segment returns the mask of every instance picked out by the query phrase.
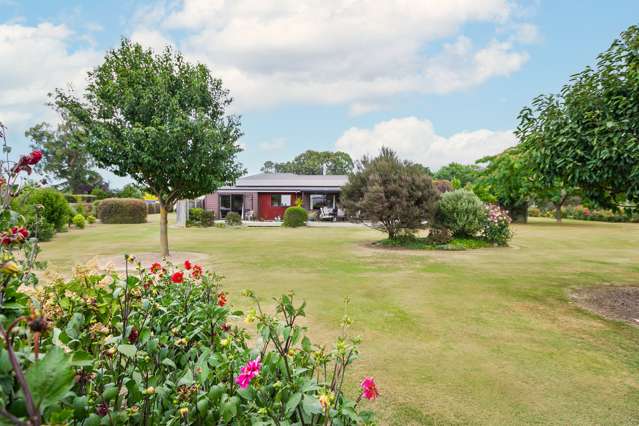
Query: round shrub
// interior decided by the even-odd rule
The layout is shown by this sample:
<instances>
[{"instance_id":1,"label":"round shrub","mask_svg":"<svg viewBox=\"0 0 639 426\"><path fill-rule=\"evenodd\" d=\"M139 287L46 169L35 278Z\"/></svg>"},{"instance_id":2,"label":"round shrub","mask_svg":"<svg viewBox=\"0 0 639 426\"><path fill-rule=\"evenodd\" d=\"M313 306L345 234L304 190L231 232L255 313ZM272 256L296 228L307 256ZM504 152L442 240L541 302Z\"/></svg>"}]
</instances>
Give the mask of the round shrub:
<instances>
[{"instance_id":1,"label":"round shrub","mask_svg":"<svg viewBox=\"0 0 639 426\"><path fill-rule=\"evenodd\" d=\"M482 238L491 243L501 246L506 246L512 237L512 232L510 228L511 219L507 211L496 205L486 205L487 212L482 231Z\"/></svg>"},{"instance_id":2,"label":"round shrub","mask_svg":"<svg viewBox=\"0 0 639 426\"><path fill-rule=\"evenodd\" d=\"M437 224L450 230L455 237L475 237L482 229L487 213L483 203L473 192L461 189L443 194L438 204L436 218Z\"/></svg>"},{"instance_id":3,"label":"round shrub","mask_svg":"<svg viewBox=\"0 0 639 426\"><path fill-rule=\"evenodd\" d=\"M58 231L63 231L67 224L71 216L71 209L68 202L62 193L53 188L29 188L22 193L19 197L14 200L15 210L29 219L36 216L36 209L38 214L42 217Z\"/></svg>"},{"instance_id":4,"label":"round shrub","mask_svg":"<svg viewBox=\"0 0 639 426\"><path fill-rule=\"evenodd\" d=\"M225 223L230 226L237 226L242 225L242 220L240 214L236 212L228 212L225 218Z\"/></svg>"},{"instance_id":5,"label":"round shrub","mask_svg":"<svg viewBox=\"0 0 639 426\"><path fill-rule=\"evenodd\" d=\"M96 221L96 217L92 215L88 215L86 218L87 222L90 224L94 224Z\"/></svg>"},{"instance_id":6,"label":"round shrub","mask_svg":"<svg viewBox=\"0 0 639 426\"><path fill-rule=\"evenodd\" d=\"M102 223L109 224L123 224L142 223L146 222L147 211L145 202L143 200L130 198L108 198L101 201L98 207L98 217Z\"/></svg>"},{"instance_id":7,"label":"round shrub","mask_svg":"<svg viewBox=\"0 0 639 426\"><path fill-rule=\"evenodd\" d=\"M86 224L85 217L81 214L77 213L72 219L72 221L73 225L80 229L84 229Z\"/></svg>"},{"instance_id":8,"label":"round shrub","mask_svg":"<svg viewBox=\"0 0 639 426\"><path fill-rule=\"evenodd\" d=\"M284 218L283 225L287 227L296 227L305 226L308 219L308 214L306 210L302 207L293 206L287 208L284 214Z\"/></svg>"}]
</instances>

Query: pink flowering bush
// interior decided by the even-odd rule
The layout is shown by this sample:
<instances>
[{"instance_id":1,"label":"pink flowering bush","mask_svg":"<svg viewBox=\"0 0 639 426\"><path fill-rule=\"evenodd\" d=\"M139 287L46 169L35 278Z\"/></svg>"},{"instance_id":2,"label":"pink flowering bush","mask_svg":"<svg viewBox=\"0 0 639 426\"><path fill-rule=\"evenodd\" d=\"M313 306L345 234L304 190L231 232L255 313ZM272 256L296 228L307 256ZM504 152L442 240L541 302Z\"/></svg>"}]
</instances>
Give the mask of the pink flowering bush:
<instances>
[{"instance_id":1,"label":"pink flowering bush","mask_svg":"<svg viewBox=\"0 0 639 426\"><path fill-rule=\"evenodd\" d=\"M486 204L486 214L480 234L482 238L491 243L501 246L506 246L512 237L512 232L510 228L510 225L512 221L506 210L497 205L491 204Z\"/></svg>"}]
</instances>

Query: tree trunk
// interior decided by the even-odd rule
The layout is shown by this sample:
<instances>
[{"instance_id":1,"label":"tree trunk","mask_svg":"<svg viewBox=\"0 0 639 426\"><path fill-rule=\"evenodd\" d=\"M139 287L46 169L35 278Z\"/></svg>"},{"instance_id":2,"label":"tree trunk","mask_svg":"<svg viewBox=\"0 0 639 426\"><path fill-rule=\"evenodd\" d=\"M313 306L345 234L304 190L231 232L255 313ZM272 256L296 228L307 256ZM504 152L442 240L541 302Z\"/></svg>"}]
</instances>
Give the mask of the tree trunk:
<instances>
[{"instance_id":1,"label":"tree trunk","mask_svg":"<svg viewBox=\"0 0 639 426\"><path fill-rule=\"evenodd\" d=\"M560 204L555 204L555 218L557 223L561 223L562 221L562 210L561 212L562 205Z\"/></svg>"},{"instance_id":2,"label":"tree trunk","mask_svg":"<svg viewBox=\"0 0 639 426\"><path fill-rule=\"evenodd\" d=\"M168 233L168 216L167 207L164 202L160 199L160 236L161 256L165 257L169 256Z\"/></svg>"}]
</instances>

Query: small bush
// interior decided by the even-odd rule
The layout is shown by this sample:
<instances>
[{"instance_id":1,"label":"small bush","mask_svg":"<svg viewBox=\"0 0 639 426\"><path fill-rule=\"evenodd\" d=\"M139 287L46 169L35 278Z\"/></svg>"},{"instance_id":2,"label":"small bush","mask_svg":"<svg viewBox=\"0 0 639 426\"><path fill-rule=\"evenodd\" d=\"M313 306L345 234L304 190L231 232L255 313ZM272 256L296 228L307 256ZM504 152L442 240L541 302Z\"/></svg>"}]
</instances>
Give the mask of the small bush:
<instances>
[{"instance_id":1,"label":"small bush","mask_svg":"<svg viewBox=\"0 0 639 426\"><path fill-rule=\"evenodd\" d=\"M38 215L46 219L47 223L52 224L57 231L63 231L68 223L71 216L71 209L64 195L60 192L53 188L29 188L22 193L18 198L13 201L14 209L27 218L28 221L35 222L34 218L38 209Z\"/></svg>"},{"instance_id":2,"label":"small bush","mask_svg":"<svg viewBox=\"0 0 639 426\"><path fill-rule=\"evenodd\" d=\"M74 226L80 229L84 229L86 224L85 217L81 214L78 213L73 217L72 222Z\"/></svg>"},{"instance_id":3,"label":"small bush","mask_svg":"<svg viewBox=\"0 0 639 426\"><path fill-rule=\"evenodd\" d=\"M542 214L540 209L536 207L529 207L528 212L528 216L531 217L540 217L541 215Z\"/></svg>"},{"instance_id":4,"label":"small bush","mask_svg":"<svg viewBox=\"0 0 639 426\"><path fill-rule=\"evenodd\" d=\"M306 210L302 207L297 206L287 208L285 212L284 217L283 225L287 227L296 227L305 226L308 219L308 214Z\"/></svg>"},{"instance_id":5,"label":"small bush","mask_svg":"<svg viewBox=\"0 0 639 426\"><path fill-rule=\"evenodd\" d=\"M204 210L205 209L199 208L193 208L189 209L189 220L193 221L195 223L199 223L201 220Z\"/></svg>"},{"instance_id":6,"label":"small bush","mask_svg":"<svg viewBox=\"0 0 639 426\"><path fill-rule=\"evenodd\" d=\"M431 228L427 239L430 243L437 244L446 244L450 242L453 238L452 232L448 229L443 227L439 227L435 226L436 227Z\"/></svg>"},{"instance_id":7,"label":"small bush","mask_svg":"<svg viewBox=\"0 0 639 426\"><path fill-rule=\"evenodd\" d=\"M96 217L92 215L88 215L86 218L87 222L90 224L94 224L96 221Z\"/></svg>"},{"instance_id":8,"label":"small bush","mask_svg":"<svg viewBox=\"0 0 639 426\"><path fill-rule=\"evenodd\" d=\"M236 212L228 212L225 218L225 223L230 226L237 226L242 225L242 220L240 215Z\"/></svg>"},{"instance_id":9,"label":"small bush","mask_svg":"<svg viewBox=\"0 0 639 426\"><path fill-rule=\"evenodd\" d=\"M215 221L214 222L215 217L214 212L202 209L203 208L193 208L189 210L189 219L186 226L193 226L210 227L214 225Z\"/></svg>"},{"instance_id":10,"label":"small bush","mask_svg":"<svg viewBox=\"0 0 639 426\"><path fill-rule=\"evenodd\" d=\"M461 189L450 192L447 192L442 195L437 207L436 222L438 226L449 229L455 237L473 237L481 231L487 214L483 203L473 192Z\"/></svg>"},{"instance_id":11,"label":"small bush","mask_svg":"<svg viewBox=\"0 0 639 426\"><path fill-rule=\"evenodd\" d=\"M45 218L41 218L39 223L37 225L33 222L27 220L27 227L30 232L40 241L46 242L51 240L56 233L56 229L54 224L48 223Z\"/></svg>"},{"instance_id":12,"label":"small bush","mask_svg":"<svg viewBox=\"0 0 639 426\"><path fill-rule=\"evenodd\" d=\"M102 223L109 224L123 224L142 223L146 222L147 210L145 202L143 200L128 198L108 198L101 201L98 208L98 217Z\"/></svg>"},{"instance_id":13,"label":"small bush","mask_svg":"<svg viewBox=\"0 0 639 426\"><path fill-rule=\"evenodd\" d=\"M484 222L481 234L483 239L493 244L501 246L506 246L512 237L512 232L510 228L511 219L507 212L507 211L496 205L487 205L486 207L487 213Z\"/></svg>"}]
</instances>

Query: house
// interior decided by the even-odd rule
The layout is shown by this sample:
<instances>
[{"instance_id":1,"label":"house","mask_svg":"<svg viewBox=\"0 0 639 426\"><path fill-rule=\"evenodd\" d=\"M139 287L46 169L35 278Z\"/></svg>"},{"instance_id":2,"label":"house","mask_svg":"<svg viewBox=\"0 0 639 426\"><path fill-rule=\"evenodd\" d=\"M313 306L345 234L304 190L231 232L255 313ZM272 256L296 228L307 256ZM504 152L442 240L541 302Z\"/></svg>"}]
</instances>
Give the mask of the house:
<instances>
[{"instance_id":1,"label":"house","mask_svg":"<svg viewBox=\"0 0 639 426\"><path fill-rule=\"evenodd\" d=\"M287 207L294 205L301 198L303 207L309 211L318 210L322 207L336 209L339 204L339 196L341 188L348 180L348 175L299 175L287 173L263 173L243 177L238 180L235 185L223 187L216 192L205 197L204 208L215 212L216 218L223 218L231 211L239 213L244 219L271 220L282 218Z\"/></svg>"}]
</instances>

